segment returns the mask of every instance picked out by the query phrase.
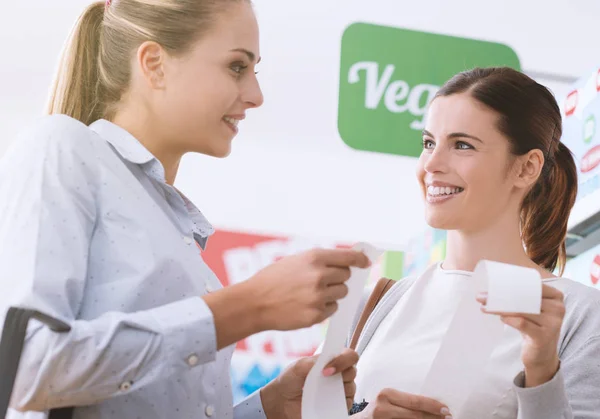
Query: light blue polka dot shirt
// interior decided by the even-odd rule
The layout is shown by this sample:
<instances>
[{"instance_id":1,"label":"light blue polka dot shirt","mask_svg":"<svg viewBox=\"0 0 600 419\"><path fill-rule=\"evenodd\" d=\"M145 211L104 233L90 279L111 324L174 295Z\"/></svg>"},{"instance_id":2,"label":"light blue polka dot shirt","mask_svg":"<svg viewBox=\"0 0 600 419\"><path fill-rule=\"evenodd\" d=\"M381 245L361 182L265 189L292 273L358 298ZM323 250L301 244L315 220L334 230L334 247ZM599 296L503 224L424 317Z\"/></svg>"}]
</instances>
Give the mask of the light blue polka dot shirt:
<instances>
[{"instance_id":1,"label":"light blue polka dot shirt","mask_svg":"<svg viewBox=\"0 0 600 419\"><path fill-rule=\"evenodd\" d=\"M74 418L165 419L220 418L254 419L265 418L258 393L233 408L230 384L230 364L233 346L217 352L213 316L201 296L222 286L201 258L201 248L214 230L198 209L173 187L166 184L161 163L129 133L109 121L101 120L88 127L66 116L56 115L43 118L21 135L0 162L0 315L11 305L33 308L70 323L72 330L66 334L57 334L34 322L30 326L11 405L13 418L34 418L40 415L21 411L41 411L64 406L76 406Z\"/></svg>"}]
</instances>

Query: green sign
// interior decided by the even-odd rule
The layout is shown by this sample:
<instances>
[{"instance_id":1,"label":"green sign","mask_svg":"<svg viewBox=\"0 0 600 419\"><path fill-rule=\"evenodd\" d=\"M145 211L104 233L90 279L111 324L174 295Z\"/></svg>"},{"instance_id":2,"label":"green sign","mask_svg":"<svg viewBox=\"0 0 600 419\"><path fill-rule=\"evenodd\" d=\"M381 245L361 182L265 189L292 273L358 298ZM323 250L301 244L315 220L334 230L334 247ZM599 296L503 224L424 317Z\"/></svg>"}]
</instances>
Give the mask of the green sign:
<instances>
[{"instance_id":1,"label":"green sign","mask_svg":"<svg viewBox=\"0 0 600 419\"><path fill-rule=\"evenodd\" d=\"M442 85L455 74L474 67L507 66L520 70L520 63L517 55L509 46L496 43L362 23L354 23L347 28L342 36L338 121L338 130L343 141L350 147L361 150L406 156L418 157L422 151L421 133L424 127L424 117L427 105Z\"/></svg>"}]
</instances>

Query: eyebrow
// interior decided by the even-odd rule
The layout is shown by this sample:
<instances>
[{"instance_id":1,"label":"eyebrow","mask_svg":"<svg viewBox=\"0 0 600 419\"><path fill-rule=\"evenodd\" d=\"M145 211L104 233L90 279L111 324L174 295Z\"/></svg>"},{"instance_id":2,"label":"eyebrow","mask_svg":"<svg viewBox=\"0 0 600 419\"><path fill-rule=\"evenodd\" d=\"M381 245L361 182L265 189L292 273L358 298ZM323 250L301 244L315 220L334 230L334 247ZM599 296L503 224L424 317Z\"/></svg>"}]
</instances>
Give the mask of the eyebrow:
<instances>
[{"instance_id":1,"label":"eyebrow","mask_svg":"<svg viewBox=\"0 0 600 419\"><path fill-rule=\"evenodd\" d=\"M239 52L243 53L247 55L250 61L254 62L256 59L256 54L246 49L242 48L235 48L237 49L232 49L231 52ZM261 57L260 56L256 62L257 64L261 61Z\"/></svg>"},{"instance_id":2,"label":"eyebrow","mask_svg":"<svg viewBox=\"0 0 600 419\"><path fill-rule=\"evenodd\" d=\"M455 132L448 135L448 138L469 138L477 141L483 143L483 141L479 138L475 136L466 133L460 132ZM422 136L427 136L432 138L436 138L429 131L425 130L423 130L422 134L424 135Z\"/></svg>"}]
</instances>

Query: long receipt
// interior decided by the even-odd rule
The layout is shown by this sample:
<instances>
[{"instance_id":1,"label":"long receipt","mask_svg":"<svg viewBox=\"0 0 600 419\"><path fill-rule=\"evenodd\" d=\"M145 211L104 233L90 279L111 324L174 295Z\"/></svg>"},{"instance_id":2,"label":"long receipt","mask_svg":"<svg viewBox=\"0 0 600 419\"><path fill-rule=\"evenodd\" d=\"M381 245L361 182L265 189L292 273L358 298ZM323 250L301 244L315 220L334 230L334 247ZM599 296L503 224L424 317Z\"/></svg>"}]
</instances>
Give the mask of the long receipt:
<instances>
[{"instance_id":1,"label":"long receipt","mask_svg":"<svg viewBox=\"0 0 600 419\"><path fill-rule=\"evenodd\" d=\"M479 292L488 292L488 300L485 308L491 312L540 314L541 310L542 294L542 279L536 270L490 261L480 261L473 274L471 286L463 298L452 320L422 387L420 394L437 400L447 405L454 417L458 419L469 412L462 412L463 408L485 368L494 350L503 339L504 325L498 316L482 313L476 297Z\"/></svg>"},{"instance_id":2,"label":"long receipt","mask_svg":"<svg viewBox=\"0 0 600 419\"><path fill-rule=\"evenodd\" d=\"M371 269L352 268L351 270L351 277L346 283L349 289L348 295L339 302L338 309L330 320L323 348L314 366L308 375L304 385L301 412L302 419L344 419L348 417L348 413L345 396L343 380L340 373L330 377L324 377L322 371L328 363L342 352L346 345L347 334L357 309ZM373 264L384 252L366 243L359 243L352 249L363 251Z\"/></svg>"}]
</instances>

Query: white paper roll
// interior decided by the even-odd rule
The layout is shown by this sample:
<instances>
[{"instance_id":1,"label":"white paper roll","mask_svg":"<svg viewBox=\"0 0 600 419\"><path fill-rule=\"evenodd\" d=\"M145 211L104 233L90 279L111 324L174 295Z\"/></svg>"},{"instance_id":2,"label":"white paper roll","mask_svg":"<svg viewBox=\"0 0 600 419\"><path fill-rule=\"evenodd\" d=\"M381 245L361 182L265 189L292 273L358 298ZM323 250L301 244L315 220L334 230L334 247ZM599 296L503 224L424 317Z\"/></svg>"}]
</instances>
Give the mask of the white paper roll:
<instances>
[{"instance_id":1,"label":"white paper roll","mask_svg":"<svg viewBox=\"0 0 600 419\"><path fill-rule=\"evenodd\" d=\"M351 268L351 276L347 283L349 290L348 296L339 301L338 311L331 317L322 350L315 365L311 370L304 385L302 403L302 419L347 419L348 415L343 382L341 374L330 377L324 377L322 371L327 364L344 350L348 331L357 309L371 269ZM374 264L383 251L365 243L359 243L352 248L363 251Z\"/></svg>"}]
</instances>

